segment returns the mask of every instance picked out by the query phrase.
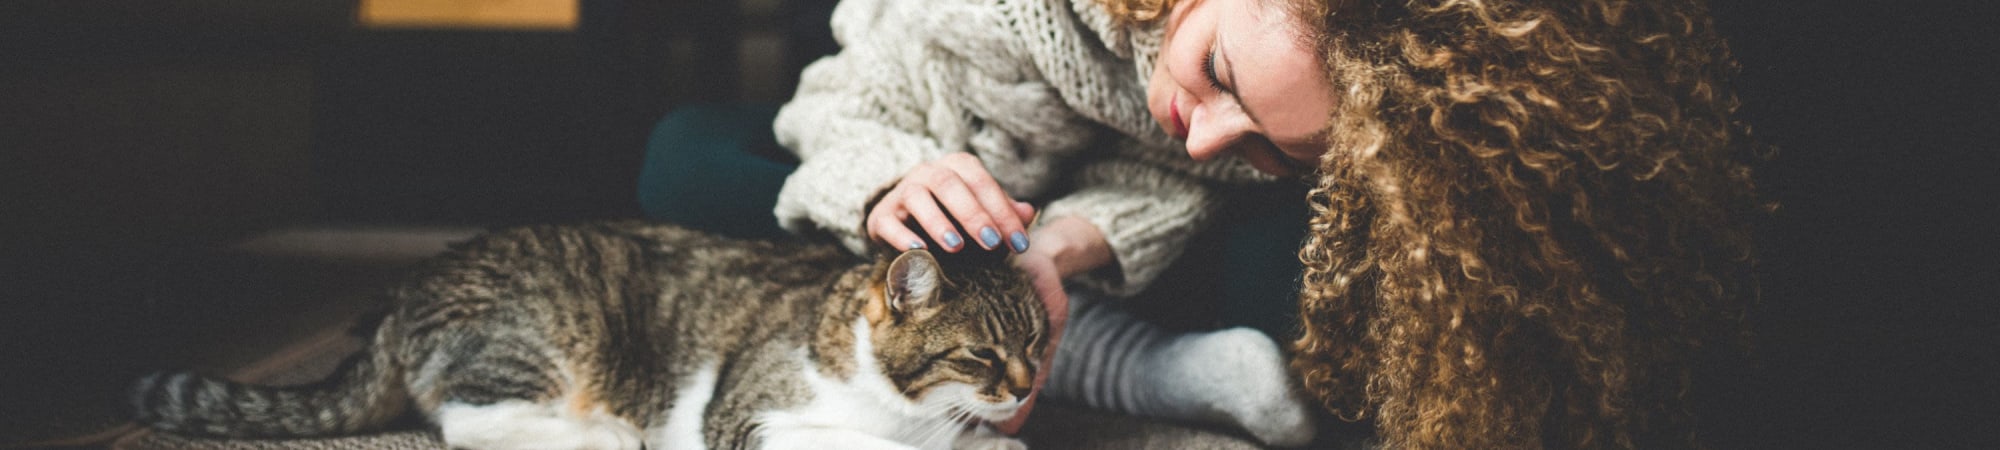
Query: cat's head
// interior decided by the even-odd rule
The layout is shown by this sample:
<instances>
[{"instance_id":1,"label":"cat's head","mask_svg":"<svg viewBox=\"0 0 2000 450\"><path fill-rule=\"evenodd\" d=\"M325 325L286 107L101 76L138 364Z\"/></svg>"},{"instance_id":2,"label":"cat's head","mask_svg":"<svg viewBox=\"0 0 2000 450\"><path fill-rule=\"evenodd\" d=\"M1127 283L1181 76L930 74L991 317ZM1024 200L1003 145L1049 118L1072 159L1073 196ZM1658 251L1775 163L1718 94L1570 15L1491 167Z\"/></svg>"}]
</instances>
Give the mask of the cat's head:
<instances>
[{"instance_id":1,"label":"cat's head","mask_svg":"<svg viewBox=\"0 0 2000 450\"><path fill-rule=\"evenodd\" d=\"M981 255L977 249L937 257L922 249L906 251L877 270L864 314L870 325L872 346L883 373L897 391L922 408L948 408L950 413L998 421L1010 417L1029 394L1049 335L1047 315L1028 278L1001 255Z\"/></svg>"}]
</instances>

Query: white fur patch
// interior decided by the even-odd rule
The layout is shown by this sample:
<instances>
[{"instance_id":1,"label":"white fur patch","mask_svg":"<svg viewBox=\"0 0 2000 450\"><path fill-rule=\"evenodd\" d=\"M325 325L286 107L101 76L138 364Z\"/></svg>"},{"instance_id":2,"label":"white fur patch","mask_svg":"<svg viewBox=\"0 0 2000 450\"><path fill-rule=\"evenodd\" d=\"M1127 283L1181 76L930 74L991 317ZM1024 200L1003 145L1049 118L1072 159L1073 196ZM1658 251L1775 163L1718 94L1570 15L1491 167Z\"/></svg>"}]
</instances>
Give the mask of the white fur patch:
<instances>
[{"instance_id":1,"label":"white fur patch","mask_svg":"<svg viewBox=\"0 0 2000 450\"><path fill-rule=\"evenodd\" d=\"M595 411L586 416L578 416L550 406L517 400L485 405L471 405L453 402L444 403L434 412L434 419L441 429L443 439L451 448L508 449L641 449L641 439L637 429L624 420L602 411Z\"/></svg>"},{"instance_id":2,"label":"white fur patch","mask_svg":"<svg viewBox=\"0 0 2000 450\"><path fill-rule=\"evenodd\" d=\"M807 363L802 375L813 395L812 402L789 410L764 412L758 416L760 438L772 447L785 443L809 444L807 448L879 448L905 446L924 449L949 449L960 436L976 428L952 418L948 412L953 408L982 416L1005 419L1020 405L993 405L979 402L973 394L974 387L958 385L939 386L925 395L921 402L913 402L898 392L889 379L882 375L871 344L869 329L865 319L857 318L852 327L856 343L853 355L857 363L855 375L844 381L823 376L818 368ZM802 347L799 358L805 358Z\"/></svg>"},{"instance_id":3,"label":"white fur patch","mask_svg":"<svg viewBox=\"0 0 2000 450\"><path fill-rule=\"evenodd\" d=\"M671 409L666 416L665 424L648 430L648 447L679 450L686 449L700 450L707 448L703 432L706 410L713 397L719 374L719 364L712 361L704 364L680 383L682 387L676 391Z\"/></svg>"}]
</instances>

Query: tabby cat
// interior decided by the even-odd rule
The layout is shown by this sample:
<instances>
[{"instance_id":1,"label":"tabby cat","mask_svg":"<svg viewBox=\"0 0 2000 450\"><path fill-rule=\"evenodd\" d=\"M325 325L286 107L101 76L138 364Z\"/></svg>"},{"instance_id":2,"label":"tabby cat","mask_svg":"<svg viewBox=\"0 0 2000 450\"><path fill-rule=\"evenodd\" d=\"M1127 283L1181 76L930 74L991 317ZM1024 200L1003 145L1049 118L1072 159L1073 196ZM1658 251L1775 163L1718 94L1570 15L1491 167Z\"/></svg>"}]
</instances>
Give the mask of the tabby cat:
<instances>
[{"instance_id":1,"label":"tabby cat","mask_svg":"<svg viewBox=\"0 0 2000 450\"><path fill-rule=\"evenodd\" d=\"M1024 448L1023 444L975 423L1004 420L1017 411L1030 388L1047 334L1046 315L1027 279L1000 256L963 254L938 256L917 249L865 262L829 245L733 240L660 224L620 222L506 229L481 235L420 266L417 274L388 293L395 307L376 329L371 345L323 383L292 387L251 386L188 373L151 375L135 385L133 399L140 421L161 430L222 436L284 437L350 434L381 427L413 408L439 428L446 443L457 448Z\"/></svg>"}]
</instances>

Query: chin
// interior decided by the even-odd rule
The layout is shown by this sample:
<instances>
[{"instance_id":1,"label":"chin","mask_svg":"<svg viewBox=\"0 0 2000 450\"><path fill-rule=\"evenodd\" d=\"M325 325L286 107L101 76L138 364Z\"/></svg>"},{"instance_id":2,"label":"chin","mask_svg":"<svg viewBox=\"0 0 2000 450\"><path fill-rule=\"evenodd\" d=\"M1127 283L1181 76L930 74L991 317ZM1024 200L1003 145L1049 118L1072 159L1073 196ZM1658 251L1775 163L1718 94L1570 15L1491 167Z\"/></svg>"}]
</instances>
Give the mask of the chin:
<instances>
[{"instance_id":1,"label":"chin","mask_svg":"<svg viewBox=\"0 0 2000 450\"><path fill-rule=\"evenodd\" d=\"M1240 153L1235 156L1241 159L1246 163L1259 172L1281 178L1291 177L1297 175L1292 169L1281 162L1269 158L1248 156Z\"/></svg>"},{"instance_id":2,"label":"chin","mask_svg":"<svg viewBox=\"0 0 2000 450\"><path fill-rule=\"evenodd\" d=\"M974 415L989 422L1001 422L1013 418L1020 410L1025 403L1017 400L1004 402L997 404L985 404L989 407L978 411L973 411Z\"/></svg>"},{"instance_id":3,"label":"chin","mask_svg":"<svg viewBox=\"0 0 2000 450\"><path fill-rule=\"evenodd\" d=\"M954 383L934 388L917 403L929 409L947 410L956 413L961 413L965 416L995 422L1003 421L1012 418L1025 403L1019 399L992 401L977 394L977 388L969 385Z\"/></svg>"}]
</instances>

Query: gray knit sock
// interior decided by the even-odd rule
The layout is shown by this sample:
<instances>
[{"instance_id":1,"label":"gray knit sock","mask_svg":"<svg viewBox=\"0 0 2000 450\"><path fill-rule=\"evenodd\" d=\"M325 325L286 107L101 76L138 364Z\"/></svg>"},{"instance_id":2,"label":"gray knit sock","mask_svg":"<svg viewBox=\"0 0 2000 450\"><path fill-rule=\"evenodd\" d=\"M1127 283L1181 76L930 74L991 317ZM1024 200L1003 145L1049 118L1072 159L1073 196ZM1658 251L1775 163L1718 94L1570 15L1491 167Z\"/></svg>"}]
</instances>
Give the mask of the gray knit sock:
<instances>
[{"instance_id":1,"label":"gray knit sock","mask_svg":"<svg viewBox=\"0 0 2000 450\"><path fill-rule=\"evenodd\" d=\"M1246 328L1190 333L1174 333L1130 315L1103 300L1073 290L1070 299L1071 316L1056 355L1046 390L1053 397L1080 402L1090 407L1146 417L1224 425L1243 429L1268 445L1299 446L1312 440L1314 429L1306 404L1288 387L1284 360L1276 344L1261 332Z\"/></svg>"}]
</instances>

